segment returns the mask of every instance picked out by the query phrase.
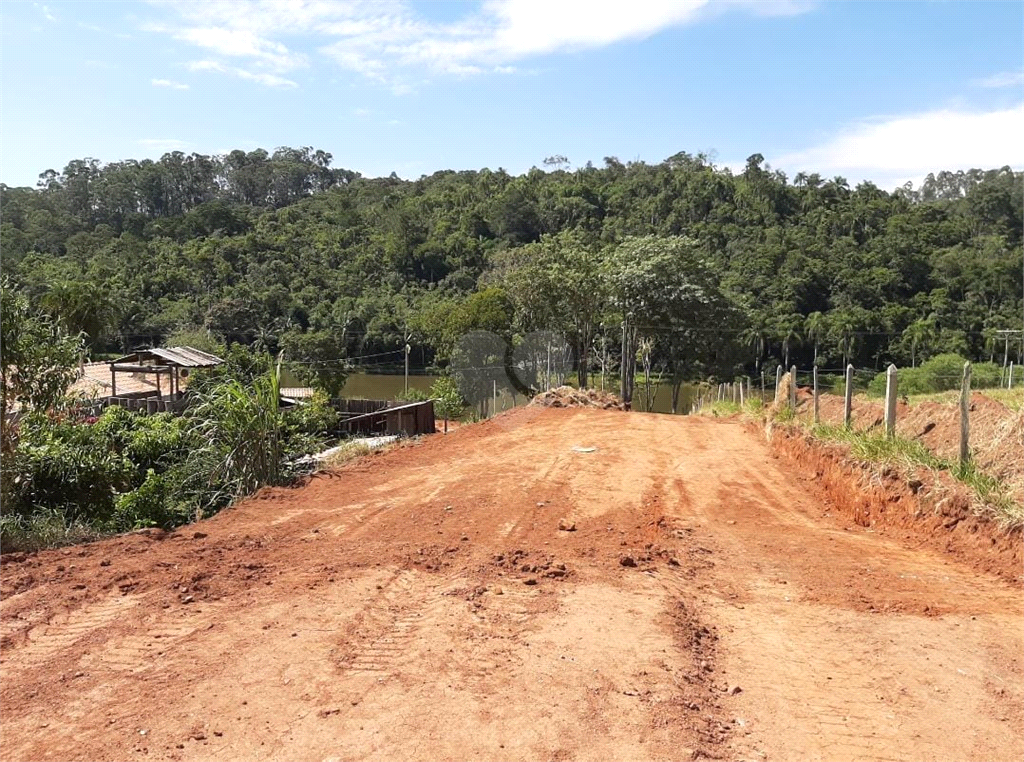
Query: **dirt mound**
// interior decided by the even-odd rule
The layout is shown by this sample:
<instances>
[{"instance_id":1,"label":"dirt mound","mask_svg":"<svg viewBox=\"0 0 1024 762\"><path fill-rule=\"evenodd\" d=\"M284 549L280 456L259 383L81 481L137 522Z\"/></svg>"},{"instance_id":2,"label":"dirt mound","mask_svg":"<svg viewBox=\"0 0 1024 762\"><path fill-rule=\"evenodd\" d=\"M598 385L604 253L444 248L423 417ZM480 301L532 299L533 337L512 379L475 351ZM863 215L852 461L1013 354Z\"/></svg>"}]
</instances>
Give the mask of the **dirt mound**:
<instances>
[{"instance_id":1,"label":"dirt mound","mask_svg":"<svg viewBox=\"0 0 1024 762\"><path fill-rule=\"evenodd\" d=\"M568 386L561 386L538 395L531 400L530 404L543 407L589 407L610 410L626 410L623 402L617 395L593 389L578 389Z\"/></svg>"},{"instance_id":2,"label":"dirt mound","mask_svg":"<svg viewBox=\"0 0 1024 762\"><path fill-rule=\"evenodd\" d=\"M975 391L970 399L970 441L972 456L977 466L987 473L1011 484L1017 497L1024 500L1024 415L1024 410L1015 412L999 402ZM939 457L950 459L958 458L960 422L958 405L935 402L923 402L908 409L897 421L897 431L901 436L918 440Z\"/></svg>"}]
</instances>

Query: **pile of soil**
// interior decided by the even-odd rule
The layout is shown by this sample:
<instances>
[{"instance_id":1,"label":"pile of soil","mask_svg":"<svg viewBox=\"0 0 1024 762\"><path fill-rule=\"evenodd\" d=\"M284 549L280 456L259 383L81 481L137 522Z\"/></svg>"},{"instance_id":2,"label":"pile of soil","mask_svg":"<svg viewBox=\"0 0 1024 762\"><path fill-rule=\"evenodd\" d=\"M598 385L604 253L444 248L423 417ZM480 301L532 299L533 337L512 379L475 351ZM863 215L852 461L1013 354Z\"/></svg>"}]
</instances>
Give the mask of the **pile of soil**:
<instances>
[{"instance_id":1,"label":"pile of soil","mask_svg":"<svg viewBox=\"0 0 1024 762\"><path fill-rule=\"evenodd\" d=\"M593 389L578 389L568 386L561 386L536 396L531 400L530 405L559 408L566 407L588 407L609 410L626 410L625 406L621 398L614 394Z\"/></svg>"}]
</instances>

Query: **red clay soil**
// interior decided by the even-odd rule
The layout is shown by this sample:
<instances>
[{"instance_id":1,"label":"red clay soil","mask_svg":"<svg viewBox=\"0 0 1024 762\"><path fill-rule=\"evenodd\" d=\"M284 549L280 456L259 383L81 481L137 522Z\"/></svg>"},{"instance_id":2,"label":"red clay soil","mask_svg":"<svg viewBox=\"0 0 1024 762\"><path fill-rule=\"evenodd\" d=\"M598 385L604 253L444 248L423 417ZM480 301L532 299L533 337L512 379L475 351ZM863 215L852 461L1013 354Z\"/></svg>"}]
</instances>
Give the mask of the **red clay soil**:
<instances>
[{"instance_id":1,"label":"red clay soil","mask_svg":"<svg viewBox=\"0 0 1024 762\"><path fill-rule=\"evenodd\" d=\"M820 441L798 431L775 428L772 437L772 451L784 456L810 480L825 505L840 512L861 526L868 527L881 534L897 537L908 546L930 547L951 555L966 565L1000 576L1013 584L1024 582L1024 541L1020 527L1008 530L986 517L980 517L972 512L972 496L966 486L955 481L949 474L922 468L910 477L891 468L861 462L849 457L844 446Z\"/></svg>"},{"instance_id":2,"label":"red clay soil","mask_svg":"<svg viewBox=\"0 0 1024 762\"><path fill-rule=\"evenodd\" d=\"M1009 485L1015 500L1024 500L1024 410L1012 411L1002 403L975 391L970 398L970 443L973 460L980 469ZM958 404L927 401L911 405L900 402L897 406L897 435L907 439L918 440L938 457L955 460L959 454L960 419ZM883 426L884 412L882 403L856 395L852 408L853 427L861 430ZM821 422L837 425L843 422L843 398L823 393L819 403ZM805 418L811 416L812 396L808 389L801 388L798 393L798 415Z\"/></svg>"},{"instance_id":3,"label":"red clay soil","mask_svg":"<svg viewBox=\"0 0 1024 762\"><path fill-rule=\"evenodd\" d=\"M964 559L881 534L823 503L814 485L740 423L615 411L529 407L361 460L295 488L269 490L206 521L170 533L148 532L26 557L5 557L0 564L0 695L4 760L647 759L1019 759L1024 757L1024 641L1020 587L966 565Z\"/></svg>"}]
</instances>

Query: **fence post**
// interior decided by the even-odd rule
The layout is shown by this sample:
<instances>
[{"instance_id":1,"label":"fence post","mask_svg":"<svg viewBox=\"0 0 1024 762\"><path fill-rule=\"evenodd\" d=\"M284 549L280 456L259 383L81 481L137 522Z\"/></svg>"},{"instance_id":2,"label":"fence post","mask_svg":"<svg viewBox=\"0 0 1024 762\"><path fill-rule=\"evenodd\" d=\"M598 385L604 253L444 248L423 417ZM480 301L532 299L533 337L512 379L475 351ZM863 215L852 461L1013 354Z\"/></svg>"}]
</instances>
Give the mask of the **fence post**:
<instances>
[{"instance_id":1,"label":"fence post","mask_svg":"<svg viewBox=\"0 0 1024 762\"><path fill-rule=\"evenodd\" d=\"M744 405L744 384L742 378L738 384L739 388L739 403L741 407Z\"/></svg>"},{"instance_id":2,"label":"fence post","mask_svg":"<svg viewBox=\"0 0 1024 762\"><path fill-rule=\"evenodd\" d=\"M886 436L891 437L895 436L897 390L897 370L894 364L889 365L886 374L885 428Z\"/></svg>"},{"instance_id":3,"label":"fence post","mask_svg":"<svg viewBox=\"0 0 1024 762\"><path fill-rule=\"evenodd\" d=\"M1009 369L1007 383L1007 389L1011 389L1012 387L1013 374L1014 368L1014 364L1011 360L1009 364Z\"/></svg>"},{"instance_id":4,"label":"fence post","mask_svg":"<svg viewBox=\"0 0 1024 762\"><path fill-rule=\"evenodd\" d=\"M790 371L790 381L789 402L789 406L791 410L795 411L796 405L796 395L797 373L797 369L795 365L792 365Z\"/></svg>"},{"instance_id":5,"label":"fence post","mask_svg":"<svg viewBox=\"0 0 1024 762\"><path fill-rule=\"evenodd\" d=\"M761 374L761 400L763 406L766 401L766 396L765 373L762 369Z\"/></svg>"},{"instance_id":6,"label":"fence post","mask_svg":"<svg viewBox=\"0 0 1024 762\"><path fill-rule=\"evenodd\" d=\"M817 366L815 365L812 372L813 396L813 421L814 425L818 425L820 421L819 410L819 395L818 372Z\"/></svg>"},{"instance_id":7,"label":"fence post","mask_svg":"<svg viewBox=\"0 0 1024 762\"><path fill-rule=\"evenodd\" d=\"M782 372L782 366L778 364L777 369L776 379L775 394L775 400L778 401L779 392L781 384Z\"/></svg>"},{"instance_id":8,"label":"fence post","mask_svg":"<svg viewBox=\"0 0 1024 762\"><path fill-rule=\"evenodd\" d=\"M852 364L848 364L846 371L845 386L844 413L844 425L848 430L851 426L852 420L852 404L853 382L853 376L854 368Z\"/></svg>"},{"instance_id":9,"label":"fence post","mask_svg":"<svg viewBox=\"0 0 1024 762\"><path fill-rule=\"evenodd\" d=\"M960 440L959 457L961 465L966 464L970 457L969 440L969 409L971 366L971 362L965 362L964 366L960 398Z\"/></svg>"},{"instance_id":10,"label":"fence post","mask_svg":"<svg viewBox=\"0 0 1024 762\"><path fill-rule=\"evenodd\" d=\"M492 380L493 388L493 409L491 413L492 417L498 413L497 404L497 395L496 380Z\"/></svg>"}]
</instances>

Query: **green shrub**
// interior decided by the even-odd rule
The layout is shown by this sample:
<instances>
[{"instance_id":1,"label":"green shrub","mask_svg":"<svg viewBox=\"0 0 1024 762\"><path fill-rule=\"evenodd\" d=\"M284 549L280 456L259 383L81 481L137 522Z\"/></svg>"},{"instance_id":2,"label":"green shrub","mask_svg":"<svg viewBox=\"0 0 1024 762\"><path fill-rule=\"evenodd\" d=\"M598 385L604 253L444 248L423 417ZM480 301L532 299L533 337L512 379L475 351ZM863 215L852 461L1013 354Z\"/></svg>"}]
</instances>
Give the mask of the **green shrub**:
<instances>
[{"instance_id":1,"label":"green shrub","mask_svg":"<svg viewBox=\"0 0 1024 762\"><path fill-rule=\"evenodd\" d=\"M396 401L409 402L422 402L431 399L430 393L411 387L395 396Z\"/></svg>"},{"instance_id":2,"label":"green shrub","mask_svg":"<svg viewBox=\"0 0 1024 762\"><path fill-rule=\"evenodd\" d=\"M158 526L168 528L187 520L189 511L182 501L181 485L177 473L173 471L160 475L150 468L142 485L131 491L120 495L116 498L114 511L109 528L114 531L127 531L140 528Z\"/></svg>"},{"instance_id":3,"label":"green shrub","mask_svg":"<svg viewBox=\"0 0 1024 762\"><path fill-rule=\"evenodd\" d=\"M444 376L437 379L433 384L430 391L430 395L435 401L435 415L443 418L456 419L464 412L465 402L454 379L448 376Z\"/></svg>"},{"instance_id":4,"label":"green shrub","mask_svg":"<svg viewBox=\"0 0 1024 762\"><path fill-rule=\"evenodd\" d=\"M110 447L107 437L93 426L62 421L51 421L41 415L30 415L21 423L19 449L12 459L14 509L27 513L34 508L64 509L71 516L86 519L105 519L111 514L117 493L131 490L135 485L138 470L128 458Z\"/></svg>"},{"instance_id":5,"label":"green shrub","mask_svg":"<svg viewBox=\"0 0 1024 762\"><path fill-rule=\"evenodd\" d=\"M899 368L897 375L897 384L899 393L909 395L933 393L961 388L963 370L965 359L955 354L942 354L931 358L916 368ZM971 387L976 389L996 387L1000 385L1000 367L992 363L977 363L972 365ZM869 394L876 396L883 396L886 388L886 374L883 372L876 375L868 385Z\"/></svg>"}]
</instances>

